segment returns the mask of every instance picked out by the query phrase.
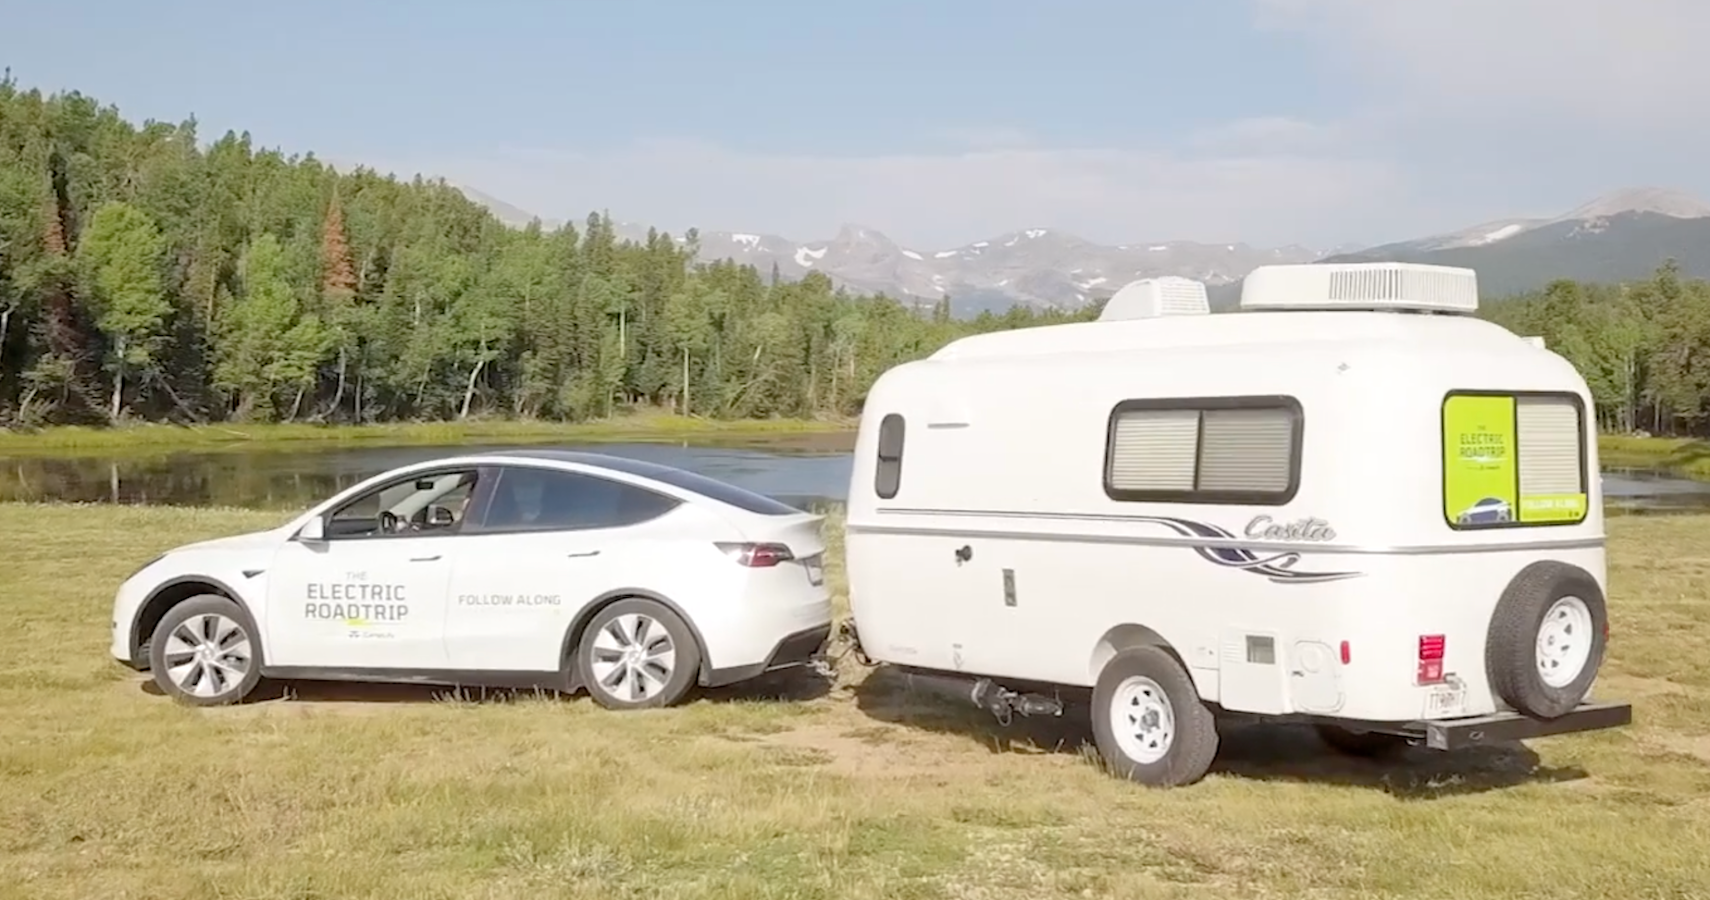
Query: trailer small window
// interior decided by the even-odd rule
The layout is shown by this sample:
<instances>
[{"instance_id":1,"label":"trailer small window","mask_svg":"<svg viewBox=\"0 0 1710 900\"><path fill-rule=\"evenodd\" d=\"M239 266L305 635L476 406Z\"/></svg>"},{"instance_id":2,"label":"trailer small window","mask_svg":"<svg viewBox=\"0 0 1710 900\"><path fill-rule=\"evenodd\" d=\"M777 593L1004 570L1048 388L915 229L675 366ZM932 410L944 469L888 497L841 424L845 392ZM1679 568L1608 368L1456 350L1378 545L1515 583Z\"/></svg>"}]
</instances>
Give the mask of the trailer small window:
<instances>
[{"instance_id":1,"label":"trailer small window","mask_svg":"<svg viewBox=\"0 0 1710 900\"><path fill-rule=\"evenodd\" d=\"M875 485L877 496L882 499L893 499L899 491L905 430L905 421L901 415L893 413L883 417L879 428Z\"/></svg>"},{"instance_id":2,"label":"trailer small window","mask_svg":"<svg viewBox=\"0 0 1710 900\"><path fill-rule=\"evenodd\" d=\"M1442 409L1444 516L1456 530L1579 523L1585 518L1588 503L1583 404L1579 396L1569 393L1524 393L1456 392L1446 396Z\"/></svg>"},{"instance_id":3,"label":"trailer small window","mask_svg":"<svg viewBox=\"0 0 1710 900\"><path fill-rule=\"evenodd\" d=\"M1287 502L1297 490L1302 417L1299 404L1290 397L1233 397L1217 398L1125 401L1112 412L1107 440L1105 491L1111 498L1124 501L1275 505Z\"/></svg>"}]
</instances>

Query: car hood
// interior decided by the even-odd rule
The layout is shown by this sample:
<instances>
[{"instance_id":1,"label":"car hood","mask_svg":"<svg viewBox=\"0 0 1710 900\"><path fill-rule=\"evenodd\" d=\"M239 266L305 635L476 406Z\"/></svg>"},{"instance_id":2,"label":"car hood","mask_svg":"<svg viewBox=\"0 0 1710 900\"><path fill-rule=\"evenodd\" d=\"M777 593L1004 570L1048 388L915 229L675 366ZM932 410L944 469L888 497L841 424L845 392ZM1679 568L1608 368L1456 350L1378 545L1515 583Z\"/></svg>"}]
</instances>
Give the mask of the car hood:
<instances>
[{"instance_id":1,"label":"car hood","mask_svg":"<svg viewBox=\"0 0 1710 900\"><path fill-rule=\"evenodd\" d=\"M280 538L276 530L266 530L194 542L174 548L170 553L199 552L238 552L267 549L277 544Z\"/></svg>"}]
</instances>

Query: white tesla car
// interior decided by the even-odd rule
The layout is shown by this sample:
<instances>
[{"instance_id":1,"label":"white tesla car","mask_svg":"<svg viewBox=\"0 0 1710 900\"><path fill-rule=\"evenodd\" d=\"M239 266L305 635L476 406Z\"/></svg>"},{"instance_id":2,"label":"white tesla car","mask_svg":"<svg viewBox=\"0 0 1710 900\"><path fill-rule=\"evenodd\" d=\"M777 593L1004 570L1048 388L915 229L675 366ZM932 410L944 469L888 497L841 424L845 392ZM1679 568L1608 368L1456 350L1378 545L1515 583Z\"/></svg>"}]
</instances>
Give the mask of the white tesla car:
<instances>
[{"instance_id":1,"label":"white tesla car","mask_svg":"<svg viewBox=\"0 0 1710 900\"><path fill-rule=\"evenodd\" d=\"M263 678L587 689L608 709L674 705L694 687L732 684L769 671L817 662L830 632L832 612L823 569L822 518L726 483L666 466L614 457L556 450L521 450L446 458L400 467L349 489L276 529L190 544L153 559L125 581L114 598L111 655L136 669L149 671L164 692L191 705L237 703Z\"/></svg>"}]
</instances>

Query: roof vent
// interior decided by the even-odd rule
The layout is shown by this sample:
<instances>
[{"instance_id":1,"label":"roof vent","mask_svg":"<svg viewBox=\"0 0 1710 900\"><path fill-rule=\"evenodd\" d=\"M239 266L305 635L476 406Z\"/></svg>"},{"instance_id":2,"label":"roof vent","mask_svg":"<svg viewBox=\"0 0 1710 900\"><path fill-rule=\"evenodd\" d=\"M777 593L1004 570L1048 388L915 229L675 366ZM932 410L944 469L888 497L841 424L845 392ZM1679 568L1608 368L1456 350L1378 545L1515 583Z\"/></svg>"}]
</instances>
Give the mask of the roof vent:
<instances>
[{"instance_id":1,"label":"roof vent","mask_svg":"<svg viewBox=\"0 0 1710 900\"><path fill-rule=\"evenodd\" d=\"M1252 270L1244 281L1240 303L1241 310L1291 309L1302 310L1401 310L1469 314L1478 310L1478 291L1475 271L1465 268L1420 264L1384 262L1380 263L1266 265Z\"/></svg>"},{"instance_id":2,"label":"roof vent","mask_svg":"<svg viewBox=\"0 0 1710 900\"><path fill-rule=\"evenodd\" d=\"M1132 281L1125 285L1109 299L1100 314L1099 321L1111 321L1156 318L1165 316L1204 315L1210 312L1205 284L1195 280L1177 276L1164 276Z\"/></svg>"}]
</instances>

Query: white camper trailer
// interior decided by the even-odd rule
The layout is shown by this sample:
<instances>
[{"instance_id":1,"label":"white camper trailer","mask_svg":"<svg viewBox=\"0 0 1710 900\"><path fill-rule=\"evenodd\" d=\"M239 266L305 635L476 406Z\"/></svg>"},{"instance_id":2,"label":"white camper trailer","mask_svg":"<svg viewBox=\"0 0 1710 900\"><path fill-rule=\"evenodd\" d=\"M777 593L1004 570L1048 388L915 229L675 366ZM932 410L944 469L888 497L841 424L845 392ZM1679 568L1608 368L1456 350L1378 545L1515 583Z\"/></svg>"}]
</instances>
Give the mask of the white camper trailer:
<instances>
[{"instance_id":1,"label":"white camper trailer","mask_svg":"<svg viewBox=\"0 0 1710 900\"><path fill-rule=\"evenodd\" d=\"M1169 786L1199 780L1217 752L1217 718L1237 714L1313 723L1332 747L1365 754L1408 743L1441 749L1628 724L1630 706L1588 700L1607 640L1603 510L1588 386L1564 358L1476 316L1477 286L1471 270L1403 264L1264 266L1247 277L1237 313L1209 315L1203 285L1162 279L1125 286L1098 321L970 336L881 375L865 402L848 501L847 556L855 643L863 659L901 669L917 685L946 687L1000 716L1061 713L1063 696L1089 693L1095 742L1113 771L1143 783Z\"/></svg>"}]
</instances>

